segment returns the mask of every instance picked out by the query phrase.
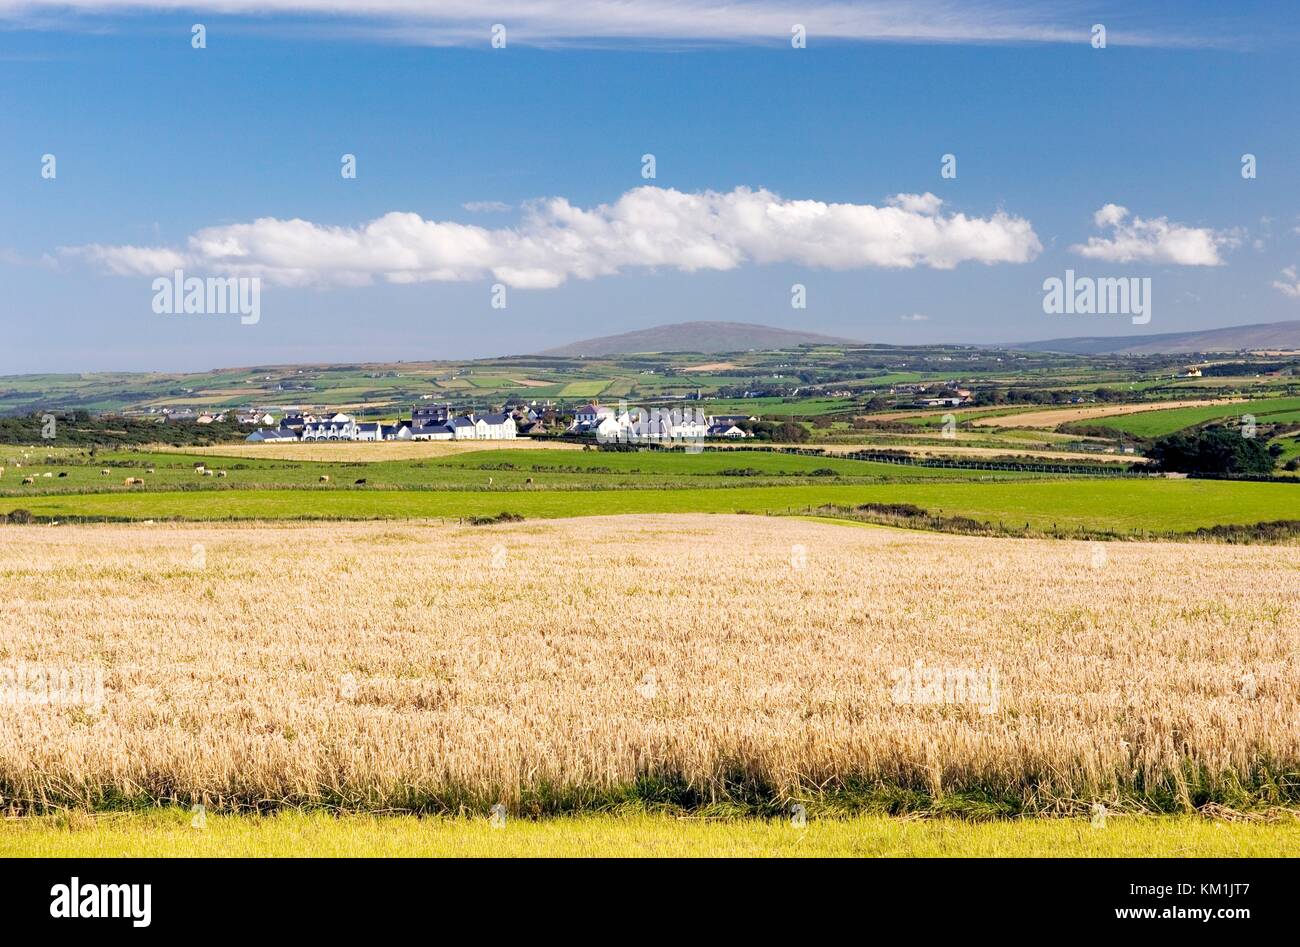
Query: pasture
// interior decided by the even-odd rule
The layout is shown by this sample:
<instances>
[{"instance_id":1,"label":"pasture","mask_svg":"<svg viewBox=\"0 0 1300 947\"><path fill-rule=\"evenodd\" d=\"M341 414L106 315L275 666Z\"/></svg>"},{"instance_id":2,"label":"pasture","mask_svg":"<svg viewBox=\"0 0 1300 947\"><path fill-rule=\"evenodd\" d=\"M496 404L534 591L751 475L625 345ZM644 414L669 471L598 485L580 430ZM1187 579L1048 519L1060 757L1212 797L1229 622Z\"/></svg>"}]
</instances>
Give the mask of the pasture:
<instances>
[{"instance_id":1,"label":"pasture","mask_svg":"<svg viewBox=\"0 0 1300 947\"><path fill-rule=\"evenodd\" d=\"M1161 479L1002 479L989 482L959 478L851 483L810 483L763 486L731 486L741 478L707 477L715 486L664 485L652 489L633 485L617 489L566 488L524 484L517 489L497 489L496 479L508 475L526 479L521 471L466 471L460 475L483 478L477 489L376 489L352 487L161 490L119 489L102 493L51 493L0 497L0 513L21 508L41 517L149 520L455 519L511 512L533 519L619 514L796 512L829 504L908 503L945 516L965 516L981 522L1063 532L1082 530L1120 534L1189 532L1207 526L1300 519L1300 492L1293 484Z\"/></svg>"}]
</instances>

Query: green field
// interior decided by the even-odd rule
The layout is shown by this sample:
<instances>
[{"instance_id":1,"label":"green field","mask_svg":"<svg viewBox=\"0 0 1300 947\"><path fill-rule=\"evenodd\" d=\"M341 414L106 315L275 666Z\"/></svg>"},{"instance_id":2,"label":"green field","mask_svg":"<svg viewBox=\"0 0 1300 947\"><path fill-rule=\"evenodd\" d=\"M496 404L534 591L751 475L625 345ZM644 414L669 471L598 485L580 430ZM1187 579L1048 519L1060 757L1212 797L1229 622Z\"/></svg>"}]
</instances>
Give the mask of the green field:
<instances>
[{"instance_id":1,"label":"green field","mask_svg":"<svg viewBox=\"0 0 1300 947\"><path fill-rule=\"evenodd\" d=\"M1078 479L988 482L952 481L711 488L592 490L281 490L273 489L170 491L0 498L0 513L21 507L39 516L193 520L338 518L349 519L453 518L511 512L532 518L684 512L795 512L824 504L909 503L945 516L960 515L991 523L1028 524L1036 529L1183 532L1218 524L1246 524L1279 519L1300 519L1300 492L1293 484L1161 479L1121 480Z\"/></svg>"},{"instance_id":2,"label":"green field","mask_svg":"<svg viewBox=\"0 0 1300 947\"><path fill-rule=\"evenodd\" d=\"M90 459L84 452L57 449L32 455L20 470L12 467L20 452L0 450L0 464L9 466L0 482L0 498L21 498L52 493L125 492L184 489L197 491L320 486L322 476L329 476L329 489L350 487L363 478L368 489L395 487L430 489L540 488L609 489L629 487L775 484L795 477L860 481L928 479L1023 479L1031 473L897 465L827 456L810 456L757 451L713 451L696 454L654 451L636 452L499 449L414 460L360 462L292 461L253 457L223 457L137 451L105 451ZM196 462L226 473L224 477L206 477L195 474ZM145 480L144 486L124 486L127 477ZM36 478L31 486L21 483L27 475Z\"/></svg>"},{"instance_id":3,"label":"green field","mask_svg":"<svg viewBox=\"0 0 1300 947\"><path fill-rule=\"evenodd\" d=\"M493 828L485 817L457 819L286 812L269 816L206 816L202 828L192 828L192 816L186 810L166 809L147 812L10 819L0 825L0 857L248 857L252 856L391 857L1037 857L1279 857L1300 854L1300 821L1293 818L1273 823L1221 822L1194 816L1109 816L1101 829L1079 819L1042 819L971 822L948 819L908 820L868 814L846 819L809 819L803 828L786 821L685 818L650 814L594 815L540 820L508 819L503 827Z\"/></svg>"},{"instance_id":4,"label":"green field","mask_svg":"<svg viewBox=\"0 0 1300 947\"><path fill-rule=\"evenodd\" d=\"M1191 426L1218 420L1238 420L1243 414L1252 414L1260 423L1287 422L1300 419L1300 398L1274 398L1222 405L1147 411L1083 422L1087 426L1103 427L1118 432L1146 438L1161 437Z\"/></svg>"},{"instance_id":5,"label":"green field","mask_svg":"<svg viewBox=\"0 0 1300 947\"><path fill-rule=\"evenodd\" d=\"M594 381L577 381L566 383L560 391L561 396L569 398L588 398L598 396L609 384L609 380L598 380Z\"/></svg>"}]
</instances>

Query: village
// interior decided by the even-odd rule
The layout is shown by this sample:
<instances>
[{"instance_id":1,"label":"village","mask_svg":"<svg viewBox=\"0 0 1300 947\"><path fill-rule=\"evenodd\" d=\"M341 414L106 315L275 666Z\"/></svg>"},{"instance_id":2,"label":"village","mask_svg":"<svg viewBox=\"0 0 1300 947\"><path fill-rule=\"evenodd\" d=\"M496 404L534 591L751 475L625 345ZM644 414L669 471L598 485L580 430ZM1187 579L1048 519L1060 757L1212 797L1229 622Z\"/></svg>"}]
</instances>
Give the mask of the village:
<instances>
[{"instance_id":1,"label":"village","mask_svg":"<svg viewBox=\"0 0 1300 947\"><path fill-rule=\"evenodd\" d=\"M412 407L410 418L389 423L360 421L345 412L319 416L310 413L284 415L277 423L270 413L237 414L238 423L260 425L245 440L251 443L302 441L510 440L522 437L567 435L592 438L600 443L700 441L710 438L738 439L753 436L742 425L760 420L756 415L708 415L694 408L650 409L589 403L573 412L571 421L556 405L516 404L498 412L479 413L473 410L457 413L450 404ZM196 419L200 424L226 420L225 415L203 415Z\"/></svg>"}]
</instances>

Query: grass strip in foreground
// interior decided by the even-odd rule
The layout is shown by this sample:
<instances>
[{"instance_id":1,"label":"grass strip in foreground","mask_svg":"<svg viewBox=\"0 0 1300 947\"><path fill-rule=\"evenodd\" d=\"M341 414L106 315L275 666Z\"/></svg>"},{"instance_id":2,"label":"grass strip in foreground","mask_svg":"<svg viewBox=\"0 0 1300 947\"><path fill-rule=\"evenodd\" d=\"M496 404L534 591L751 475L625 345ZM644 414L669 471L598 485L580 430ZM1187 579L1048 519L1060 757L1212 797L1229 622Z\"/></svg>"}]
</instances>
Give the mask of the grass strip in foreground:
<instances>
[{"instance_id":1,"label":"grass strip in foreground","mask_svg":"<svg viewBox=\"0 0 1300 947\"><path fill-rule=\"evenodd\" d=\"M863 816L840 820L812 820L799 829L786 820L703 820L651 814L607 814L537 820L508 819L504 827L494 829L486 818L459 819L285 811L270 816L207 815L201 829L192 827L193 816L183 808L93 816L81 814L8 820L0 824L0 857L244 857L248 856L499 857L691 857L714 856L779 857L936 857L940 856L1009 857L1282 857L1300 855L1300 820L1288 818L1277 822L1222 822L1195 816L1109 816L1103 829L1081 819L1034 819L981 822Z\"/></svg>"}]
</instances>

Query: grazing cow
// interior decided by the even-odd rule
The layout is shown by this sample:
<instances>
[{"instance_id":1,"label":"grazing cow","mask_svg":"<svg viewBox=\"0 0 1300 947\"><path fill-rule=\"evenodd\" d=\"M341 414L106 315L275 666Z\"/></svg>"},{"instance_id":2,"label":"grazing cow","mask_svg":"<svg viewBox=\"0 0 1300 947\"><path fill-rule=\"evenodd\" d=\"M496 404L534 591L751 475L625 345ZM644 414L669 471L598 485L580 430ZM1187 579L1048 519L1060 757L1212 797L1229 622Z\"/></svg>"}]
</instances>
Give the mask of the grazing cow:
<instances>
[{"instance_id":1,"label":"grazing cow","mask_svg":"<svg viewBox=\"0 0 1300 947\"><path fill-rule=\"evenodd\" d=\"M534 480L530 477L526 478L525 484L533 484Z\"/></svg>"},{"instance_id":2,"label":"grazing cow","mask_svg":"<svg viewBox=\"0 0 1300 947\"><path fill-rule=\"evenodd\" d=\"M66 471L62 471L58 473L58 477L61 478L66 478L68 475Z\"/></svg>"},{"instance_id":3,"label":"grazing cow","mask_svg":"<svg viewBox=\"0 0 1300 947\"><path fill-rule=\"evenodd\" d=\"M330 475L322 475L318 478L320 483L330 483Z\"/></svg>"},{"instance_id":4,"label":"grazing cow","mask_svg":"<svg viewBox=\"0 0 1300 947\"><path fill-rule=\"evenodd\" d=\"M217 470L217 478L223 478L227 477L227 472L224 470Z\"/></svg>"},{"instance_id":5,"label":"grazing cow","mask_svg":"<svg viewBox=\"0 0 1300 947\"><path fill-rule=\"evenodd\" d=\"M110 474L110 470L108 469L101 469L100 474L101 472L101 476L106 476Z\"/></svg>"},{"instance_id":6,"label":"grazing cow","mask_svg":"<svg viewBox=\"0 0 1300 947\"><path fill-rule=\"evenodd\" d=\"M32 477L25 477L22 482L25 485L30 485L35 483L35 479Z\"/></svg>"},{"instance_id":7,"label":"grazing cow","mask_svg":"<svg viewBox=\"0 0 1300 947\"><path fill-rule=\"evenodd\" d=\"M129 477L124 480L124 485L132 486L133 485L140 485L144 484L144 480L140 478Z\"/></svg>"},{"instance_id":8,"label":"grazing cow","mask_svg":"<svg viewBox=\"0 0 1300 947\"><path fill-rule=\"evenodd\" d=\"M51 472L45 472L41 475L46 478L51 478L53 477L53 473Z\"/></svg>"},{"instance_id":9,"label":"grazing cow","mask_svg":"<svg viewBox=\"0 0 1300 947\"><path fill-rule=\"evenodd\" d=\"M208 477L214 476L214 471L206 469L202 471L202 476L210 476Z\"/></svg>"},{"instance_id":10,"label":"grazing cow","mask_svg":"<svg viewBox=\"0 0 1300 947\"><path fill-rule=\"evenodd\" d=\"M150 474L154 474L156 469L152 467L148 467L146 472Z\"/></svg>"},{"instance_id":11,"label":"grazing cow","mask_svg":"<svg viewBox=\"0 0 1300 947\"><path fill-rule=\"evenodd\" d=\"M355 485L365 485L368 481L364 478L355 480Z\"/></svg>"}]
</instances>

